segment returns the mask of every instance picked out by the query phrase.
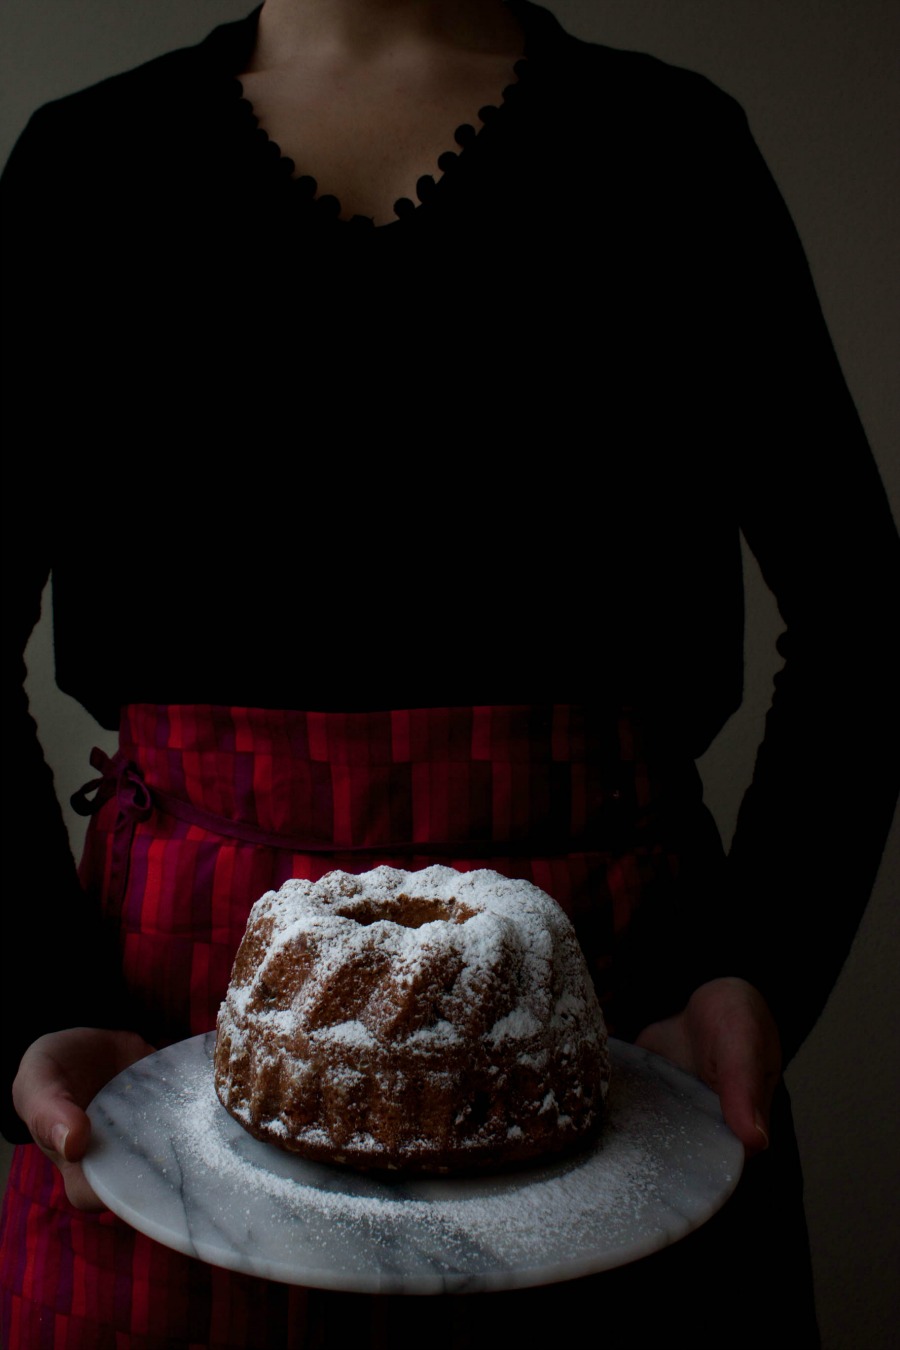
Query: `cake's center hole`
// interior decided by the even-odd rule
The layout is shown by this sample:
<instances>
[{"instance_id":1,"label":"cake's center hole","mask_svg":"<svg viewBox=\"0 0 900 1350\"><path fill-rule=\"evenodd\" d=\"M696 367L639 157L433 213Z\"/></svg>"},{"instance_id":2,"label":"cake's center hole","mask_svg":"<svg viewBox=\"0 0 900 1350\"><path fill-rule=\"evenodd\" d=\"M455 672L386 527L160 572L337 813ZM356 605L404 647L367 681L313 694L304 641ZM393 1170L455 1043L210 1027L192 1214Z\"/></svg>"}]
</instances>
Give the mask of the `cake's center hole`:
<instances>
[{"instance_id":1,"label":"cake's center hole","mask_svg":"<svg viewBox=\"0 0 900 1350\"><path fill-rule=\"evenodd\" d=\"M440 921L451 923L463 923L476 913L452 897L446 899L409 896L401 892L389 902L368 901L351 907L338 908L336 912L365 926L384 920L407 928L419 928L429 923Z\"/></svg>"}]
</instances>

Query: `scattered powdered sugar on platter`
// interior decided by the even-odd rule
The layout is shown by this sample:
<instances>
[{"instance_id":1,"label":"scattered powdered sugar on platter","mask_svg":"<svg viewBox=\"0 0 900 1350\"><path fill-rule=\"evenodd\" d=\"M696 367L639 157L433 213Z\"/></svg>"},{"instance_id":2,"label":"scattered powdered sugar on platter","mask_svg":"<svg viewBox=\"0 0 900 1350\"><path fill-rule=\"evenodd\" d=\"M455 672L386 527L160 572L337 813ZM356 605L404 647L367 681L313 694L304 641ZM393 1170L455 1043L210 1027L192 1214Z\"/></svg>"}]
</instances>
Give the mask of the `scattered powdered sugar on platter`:
<instances>
[{"instance_id":1,"label":"scattered powdered sugar on platter","mask_svg":"<svg viewBox=\"0 0 900 1350\"><path fill-rule=\"evenodd\" d=\"M262 1144L250 1154L237 1148L208 1075L197 1075L191 1091L180 1096L184 1138L196 1161L218 1174L229 1173L240 1187L266 1193L296 1215L313 1208L333 1219L370 1220L386 1231L393 1224L407 1224L411 1218L439 1229L463 1227L475 1237L502 1239L524 1257L531 1251L537 1259L546 1246L544 1225L559 1214L569 1235L581 1215L589 1210L592 1227L600 1210L614 1229L626 1215L633 1221L654 1194L659 1160L646 1144L646 1132L655 1128L651 1115L633 1120L626 1118L608 1126L602 1137L603 1167L586 1190L580 1162L569 1159L542 1170L518 1172L514 1184L505 1177L422 1180L369 1179L366 1193L333 1188L336 1170L323 1167L325 1185L310 1184L272 1169L283 1161L273 1156L273 1146ZM343 1169L337 1178L356 1186L367 1184ZM637 1116L636 1101L631 1102L628 1116ZM553 1190L552 1205L546 1192Z\"/></svg>"},{"instance_id":2,"label":"scattered powdered sugar on platter","mask_svg":"<svg viewBox=\"0 0 900 1350\"><path fill-rule=\"evenodd\" d=\"M433 1178L363 1173L306 1160L253 1138L220 1106L212 1082L213 1035L176 1045L134 1066L107 1087L91 1108L99 1150L88 1157L87 1174L106 1203L129 1222L156 1239L220 1265L285 1281L367 1292L429 1292L512 1288L570 1278L634 1260L676 1240L708 1218L727 1199L741 1171L742 1150L721 1122L712 1093L656 1057L612 1041L614 1067L606 1123L591 1148L545 1165L485 1176Z\"/></svg>"}]
</instances>

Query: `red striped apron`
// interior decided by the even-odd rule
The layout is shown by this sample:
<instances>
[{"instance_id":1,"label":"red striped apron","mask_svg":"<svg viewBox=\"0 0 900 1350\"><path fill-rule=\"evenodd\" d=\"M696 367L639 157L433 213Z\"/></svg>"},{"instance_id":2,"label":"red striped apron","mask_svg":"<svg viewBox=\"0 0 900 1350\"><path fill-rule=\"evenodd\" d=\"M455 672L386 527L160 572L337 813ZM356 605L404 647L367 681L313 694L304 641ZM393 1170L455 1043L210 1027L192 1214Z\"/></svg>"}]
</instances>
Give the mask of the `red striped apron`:
<instances>
[{"instance_id":1,"label":"red striped apron","mask_svg":"<svg viewBox=\"0 0 900 1350\"><path fill-rule=\"evenodd\" d=\"M616 1028L637 917L666 913L685 867L674 829L685 794L696 798L695 777L656 758L634 717L565 705L423 709L354 714L292 712L226 707L135 705L123 711L119 752L112 761L94 752L100 768L81 878L118 931L126 982L134 1002L133 1027L158 1046L213 1028L251 904L291 876L314 879L335 868L358 872L383 863L416 869L438 861L463 869L486 867L533 881L557 899L576 925L612 1029ZM3 1332L7 1350L148 1350L189 1346L225 1348L399 1345L395 1305L432 1305L431 1350L441 1323L434 1300L388 1300L287 1287L215 1268L161 1247L109 1214L83 1215L68 1205L58 1173L34 1146L17 1149L4 1211ZM704 831L701 851L717 856L717 836ZM448 1344L479 1344L457 1328Z\"/></svg>"}]
</instances>

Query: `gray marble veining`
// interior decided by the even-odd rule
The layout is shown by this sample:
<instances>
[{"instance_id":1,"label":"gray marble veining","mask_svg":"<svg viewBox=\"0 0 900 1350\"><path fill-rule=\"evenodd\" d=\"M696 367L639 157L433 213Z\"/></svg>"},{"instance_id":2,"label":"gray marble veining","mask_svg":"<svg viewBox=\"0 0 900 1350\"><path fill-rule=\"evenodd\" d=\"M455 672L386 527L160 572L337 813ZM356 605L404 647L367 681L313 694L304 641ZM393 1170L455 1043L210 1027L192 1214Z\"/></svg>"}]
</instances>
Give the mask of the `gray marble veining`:
<instances>
[{"instance_id":1,"label":"gray marble veining","mask_svg":"<svg viewBox=\"0 0 900 1350\"><path fill-rule=\"evenodd\" d=\"M621 1042L611 1041L614 1074L604 1129L588 1151L561 1161L508 1174L452 1180L376 1177L309 1162L253 1139L219 1104L211 1080L214 1032L171 1047L135 1065L105 1087L90 1107L94 1138L84 1168L98 1195L124 1220L161 1243L214 1264L281 1281L361 1292L430 1293L508 1289L575 1277L635 1260L683 1237L710 1217L730 1196L743 1166L743 1148L723 1123L716 1098L706 1087L658 1057Z\"/></svg>"}]
</instances>

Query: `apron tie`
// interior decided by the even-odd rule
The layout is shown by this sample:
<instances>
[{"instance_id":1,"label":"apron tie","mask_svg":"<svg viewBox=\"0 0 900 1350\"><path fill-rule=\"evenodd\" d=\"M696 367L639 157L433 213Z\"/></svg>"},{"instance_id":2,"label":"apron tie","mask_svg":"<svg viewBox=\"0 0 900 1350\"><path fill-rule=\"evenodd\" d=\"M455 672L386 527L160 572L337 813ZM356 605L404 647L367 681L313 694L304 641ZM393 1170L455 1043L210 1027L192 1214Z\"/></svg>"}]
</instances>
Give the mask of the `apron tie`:
<instances>
[{"instance_id":1,"label":"apron tie","mask_svg":"<svg viewBox=\"0 0 900 1350\"><path fill-rule=\"evenodd\" d=\"M94 816L112 797L116 797L117 809L111 852L110 900L118 907L124 899L127 886L132 841L137 824L149 818L154 809L153 795L145 782L139 767L119 750L111 759L98 746L91 750L90 765L103 776L86 784L70 797L71 806L79 816Z\"/></svg>"}]
</instances>

